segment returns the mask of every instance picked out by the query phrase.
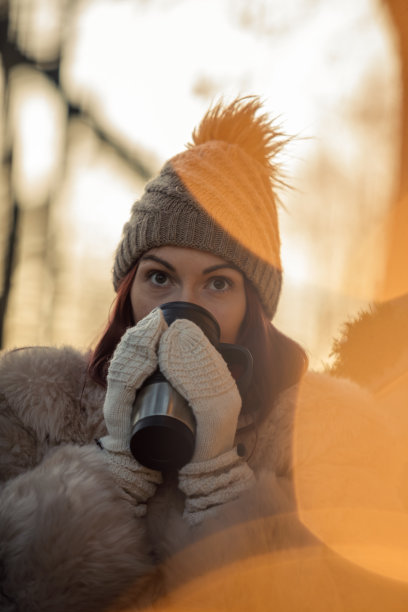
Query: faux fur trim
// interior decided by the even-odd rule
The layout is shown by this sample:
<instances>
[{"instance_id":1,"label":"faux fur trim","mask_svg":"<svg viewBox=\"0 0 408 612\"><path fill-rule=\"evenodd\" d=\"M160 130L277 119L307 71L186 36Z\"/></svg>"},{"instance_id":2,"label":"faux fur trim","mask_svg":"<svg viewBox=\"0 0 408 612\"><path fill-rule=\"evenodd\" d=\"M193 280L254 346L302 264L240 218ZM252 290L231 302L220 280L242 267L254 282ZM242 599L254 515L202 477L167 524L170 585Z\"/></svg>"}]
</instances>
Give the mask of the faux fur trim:
<instances>
[{"instance_id":1,"label":"faux fur trim","mask_svg":"<svg viewBox=\"0 0 408 612\"><path fill-rule=\"evenodd\" d=\"M104 431L101 407L105 391L87 378L87 356L69 347L58 348L48 347L33 347L11 351L2 355L0 362L0 393L24 427L33 431L39 442L54 444L65 442L87 443Z\"/></svg>"},{"instance_id":2,"label":"faux fur trim","mask_svg":"<svg viewBox=\"0 0 408 612\"><path fill-rule=\"evenodd\" d=\"M330 369L331 373L337 376L346 377L372 389L377 390L408 371L408 294L387 302L374 304L367 310L360 312L358 316L345 323L341 330L340 337L334 341L332 350L333 364Z\"/></svg>"},{"instance_id":3,"label":"faux fur trim","mask_svg":"<svg viewBox=\"0 0 408 612\"><path fill-rule=\"evenodd\" d=\"M137 590L140 594L146 587L147 578L153 567L143 521L135 518L131 505L126 502L107 469L98 448L62 446L49 455L38 467L12 480L3 488L0 499L0 556L2 564L1 590L5 600L14 601L17 610L52 612L64 610L88 612L104 609L129 586L136 587L135 581L140 578Z\"/></svg>"}]
</instances>

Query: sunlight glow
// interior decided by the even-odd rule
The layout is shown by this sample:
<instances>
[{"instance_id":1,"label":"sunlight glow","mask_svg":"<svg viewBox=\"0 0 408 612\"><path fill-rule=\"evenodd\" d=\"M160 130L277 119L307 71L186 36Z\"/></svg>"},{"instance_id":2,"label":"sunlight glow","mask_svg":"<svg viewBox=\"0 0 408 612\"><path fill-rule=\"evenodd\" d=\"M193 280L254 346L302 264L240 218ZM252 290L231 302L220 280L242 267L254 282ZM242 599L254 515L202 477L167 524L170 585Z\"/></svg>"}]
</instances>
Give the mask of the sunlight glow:
<instances>
[{"instance_id":1,"label":"sunlight glow","mask_svg":"<svg viewBox=\"0 0 408 612\"><path fill-rule=\"evenodd\" d=\"M49 82L32 71L21 69L13 77L12 97L14 113L12 119L12 128L15 136L14 145L13 182L19 203L24 206L35 206L45 203L50 196L54 186L58 181L62 158L62 149L64 142L64 118L65 110L57 91Z\"/></svg>"},{"instance_id":2,"label":"sunlight glow","mask_svg":"<svg viewBox=\"0 0 408 612\"><path fill-rule=\"evenodd\" d=\"M63 189L58 198L58 217L62 222L63 234L67 241L66 248L74 257L99 261L99 267L104 267L109 270L113 254L122 231L123 219L127 217L131 205L143 188L143 181L133 172L118 161L113 152L107 147L102 145L86 126L79 123L73 126L70 133L70 152L67 162L67 174Z\"/></svg>"},{"instance_id":3,"label":"sunlight glow","mask_svg":"<svg viewBox=\"0 0 408 612\"><path fill-rule=\"evenodd\" d=\"M259 94L268 115L276 117L284 132L295 136L282 161L286 180L293 188L281 196L286 208L281 223L283 286L279 325L284 314L284 332L309 346L318 364L327 349L322 349L321 337L327 338L326 345L337 330L337 324L364 300L372 300L382 269L377 260L383 256L381 231L384 209L390 201L395 173L398 102L398 58L384 8L370 0L333 0L329 2L262 0L247 1L215 0L151 0L142 3L131 0L84 0L71 6L53 1L52 13L46 13L47 0L29 4L32 18L31 34L23 28L24 11L16 12L16 24L22 29L32 57L40 54L39 38L57 23L59 11L64 12L63 35L58 40L62 47L61 86L70 102L80 106L87 117L115 141L149 159L149 169L157 168L191 139L191 132L211 103L221 97L228 101L238 95ZM63 188L71 196L63 201L77 225L74 236L84 243L93 218L92 248L80 247L80 253L103 253L118 241L118 230L127 220L130 208L141 189L140 182L132 194L132 179L121 192L119 164L111 173L105 159L99 172L101 140L92 149L95 160L72 159L70 175L77 184L68 187L65 170ZM24 124L18 129L13 176L19 200L25 206L40 205L53 191L61 136L58 103L44 97L51 93L51 85L39 95L38 78L27 71L18 111L25 114ZM80 169L95 176L79 178Z\"/></svg>"},{"instance_id":4,"label":"sunlight glow","mask_svg":"<svg viewBox=\"0 0 408 612\"><path fill-rule=\"evenodd\" d=\"M401 492L404 488L406 459L406 431L403 423L393 411L383 410L362 390L356 393L356 386L349 381L338 379L339 393L333 386L333 379L305 378L300 386L295 417L293 460L297 503L301 520L317 538L342 557L376 574L408 583L407 551L408 547L408 517ZM319 404L311 394L311 385L318 385L332 400ZM402 385L399 389L399 406L406 406L406 389ZM392 422L400 424L400 437L394 436Z\"/></svg>"}]
</instances>

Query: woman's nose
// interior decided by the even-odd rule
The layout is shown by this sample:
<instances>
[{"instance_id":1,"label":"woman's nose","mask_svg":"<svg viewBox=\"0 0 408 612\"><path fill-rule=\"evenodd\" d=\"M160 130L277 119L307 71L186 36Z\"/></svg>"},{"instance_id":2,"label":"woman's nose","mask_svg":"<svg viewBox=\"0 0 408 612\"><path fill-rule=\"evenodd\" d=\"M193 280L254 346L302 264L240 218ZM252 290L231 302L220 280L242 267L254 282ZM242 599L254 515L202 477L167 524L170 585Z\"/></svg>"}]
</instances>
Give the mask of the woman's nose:
<instances>
[{"instance_id":1,"label":"woman's nose","mask_svg":"<svg viewBox=\"0 0 408 612\"><path fill-rule=\"evenodd\" d=\"M193 289L189 287L183 287L179 293L180 295L179 300L182 301L191 303L199 305L203 305L201 304L200 303L199 296L197 296Z\"/></svg>"}]
</instances>

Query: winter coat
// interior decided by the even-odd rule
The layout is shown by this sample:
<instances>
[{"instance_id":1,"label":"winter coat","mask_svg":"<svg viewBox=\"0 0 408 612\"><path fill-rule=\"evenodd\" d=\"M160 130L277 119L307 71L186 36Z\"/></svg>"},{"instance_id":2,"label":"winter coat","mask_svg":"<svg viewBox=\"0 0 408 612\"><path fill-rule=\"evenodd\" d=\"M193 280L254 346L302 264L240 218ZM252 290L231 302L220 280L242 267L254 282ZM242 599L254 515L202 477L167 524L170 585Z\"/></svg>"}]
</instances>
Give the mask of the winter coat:
<instances>
[{"instance_id":1,"label":"winter coat","mask_svg":"<svg viewBox=\"0 0 408 612\"><path fill-rule=\"evenodd\" d=\"M240 421L237 440L256 476L256 485L239 499L221 506L216 517L197 527L189 527L182 516L183 496L177 488L177 474L169 475L149 502L147 516L139 519L111 476L96 440L106 433L102 411L105 390L87 377L87 357L70 348L29 348L5 353L0 361L0 610L5 611L75 611L148 609L285 610L340 610L372 610L387 600L387 610L408 610L408 597L397 549L393 558L397 576L388 574L384 554L372 561L364 556L364 543L372 544L380 530L388 538L389 516L405 517L402 468L386 422L367 392L348 380L309 371L299 385L283 392L262 424L256 428L246 419ZM367 520L374 512L377 520Z\"/></svg>"}]
</instances>

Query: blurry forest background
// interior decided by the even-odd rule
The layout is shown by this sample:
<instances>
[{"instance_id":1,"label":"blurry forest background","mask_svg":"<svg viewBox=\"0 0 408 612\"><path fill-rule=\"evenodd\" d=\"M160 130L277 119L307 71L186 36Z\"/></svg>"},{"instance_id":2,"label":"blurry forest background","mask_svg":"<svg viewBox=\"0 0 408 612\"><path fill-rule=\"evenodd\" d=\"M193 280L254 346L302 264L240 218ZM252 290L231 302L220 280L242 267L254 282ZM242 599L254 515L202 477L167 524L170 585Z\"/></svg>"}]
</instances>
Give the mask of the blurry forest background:
<instances>
[{"instance_id":1,"label":"blurry forest background","mask_svg":"<svg viewBox=\"0 0 408 612\"><path fill-rule=\"evenodd\" d=\"M404 0L12 0L0 1L1 106L0 261L0 326L2 347L42 344L71 344L83 349L92 346L105 325L114 294L110 283L113 254L131 206L147 181L168 157L183 149L193 129L211 102L222 96L228 101L238 94L259 94L271 116L277 116L286 133L297 135L282 161L290 189L281 194L285 206L280 211L285 286L275 324L305 346L313 366L320 367L329 360L331 343L342 323L375 300L391 299L408 291L405 269L408 261L408 3Z\"/></svg>"}]
</instances>

